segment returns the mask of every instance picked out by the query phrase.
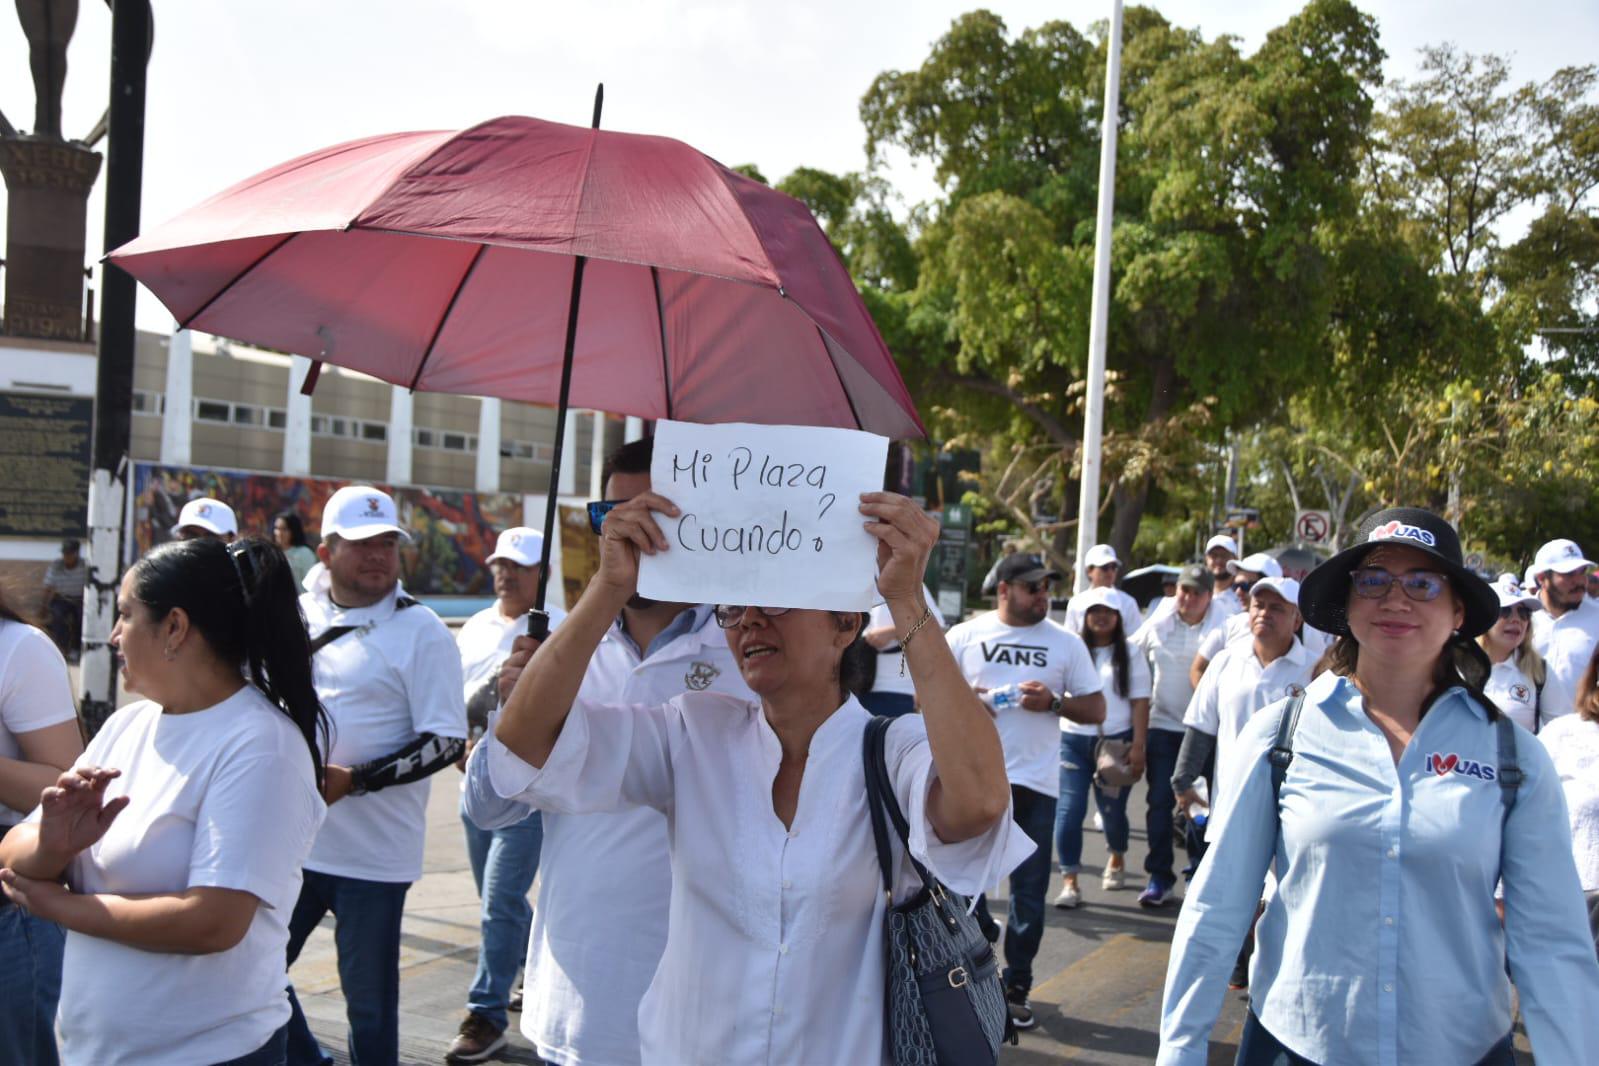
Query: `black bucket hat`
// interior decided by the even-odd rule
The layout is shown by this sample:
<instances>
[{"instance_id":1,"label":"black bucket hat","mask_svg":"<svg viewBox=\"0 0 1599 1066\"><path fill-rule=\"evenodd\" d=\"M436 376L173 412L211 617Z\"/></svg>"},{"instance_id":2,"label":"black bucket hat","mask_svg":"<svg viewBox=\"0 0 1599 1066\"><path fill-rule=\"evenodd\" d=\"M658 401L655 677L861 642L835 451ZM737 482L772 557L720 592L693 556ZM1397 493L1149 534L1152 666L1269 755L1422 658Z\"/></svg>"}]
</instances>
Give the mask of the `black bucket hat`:
<instances>
[{"instance_id":1,"label":"black bucket hat","mask_svg":"<svg viewBox=\"0 0 1599 1066\"><path fill-rule=\"evenodd\" d=\"M1350 574L1377 545L1390 544L1412 548L1431 556L1451 581L1452 587L1464 606L1464 620L1459 631L1462 636L1473 638L1489 630L1497 621L1499 609L1498 596L1486 581L1465 567L1457 531L1440 516L1420 508L1391 508L1370 516L1359 527L1354 545L1329 558L1304 578L1299 595L1299 608L1306 624L1335 635L1349 635L1346 609L1350 588Z\"/></svg>"}]
</instances>

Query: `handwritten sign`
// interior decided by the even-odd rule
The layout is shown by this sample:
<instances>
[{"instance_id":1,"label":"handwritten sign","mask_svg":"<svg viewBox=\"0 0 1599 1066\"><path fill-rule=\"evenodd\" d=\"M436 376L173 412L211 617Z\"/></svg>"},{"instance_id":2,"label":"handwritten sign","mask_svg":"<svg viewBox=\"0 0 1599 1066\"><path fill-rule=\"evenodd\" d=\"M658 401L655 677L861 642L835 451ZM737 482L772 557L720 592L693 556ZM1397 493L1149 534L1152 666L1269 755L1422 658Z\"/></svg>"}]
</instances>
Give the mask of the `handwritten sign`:
<instances>
[{"instance_id":1,"label":"handwritten sign","mask_svg":"<svg viewBox=\"0 0 1599 1066\"><path fill-rule=\"evenodd\" d=\"M743 424L703 425L661 420L657 425L651 475L653 489L680 507L679 518L658 517L670 546L667 552L644 557L640 573L639 594L653 599L676 602L757 604L763 606L865 611L879 600L875 590L877 540L864 531L865 518L858 510L860 493L882 489L888 439L858 430Z\"/></svg>"}]
</instances>

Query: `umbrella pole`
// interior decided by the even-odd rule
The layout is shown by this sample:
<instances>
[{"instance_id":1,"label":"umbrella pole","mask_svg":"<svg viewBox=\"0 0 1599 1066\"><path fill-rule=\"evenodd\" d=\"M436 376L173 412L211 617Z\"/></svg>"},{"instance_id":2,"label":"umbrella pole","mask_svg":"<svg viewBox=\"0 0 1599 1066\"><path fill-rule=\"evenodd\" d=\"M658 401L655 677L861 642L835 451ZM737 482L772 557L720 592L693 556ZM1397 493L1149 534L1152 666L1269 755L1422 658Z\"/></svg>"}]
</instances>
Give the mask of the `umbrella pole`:
<instances>
[{"instance_id":1,"label":"umbrella pole","mask_svg":"<svg viewBox=\"0 0 1599 1066\"><path fill-rule=\"evenodd\" d=\"M575 261L565 338L556 427L544 518L539 579L534 606L528 613L528 635L542 641L549 633L549 615L545 608L550 569L550 559L558 505L559 479L564 447L564 433L569 405L569 396L574 359L576 335L586 257L577 255ZM603 83L596 90L591 128L598 129L603 105Z\"/></svg>"}]
</instances>

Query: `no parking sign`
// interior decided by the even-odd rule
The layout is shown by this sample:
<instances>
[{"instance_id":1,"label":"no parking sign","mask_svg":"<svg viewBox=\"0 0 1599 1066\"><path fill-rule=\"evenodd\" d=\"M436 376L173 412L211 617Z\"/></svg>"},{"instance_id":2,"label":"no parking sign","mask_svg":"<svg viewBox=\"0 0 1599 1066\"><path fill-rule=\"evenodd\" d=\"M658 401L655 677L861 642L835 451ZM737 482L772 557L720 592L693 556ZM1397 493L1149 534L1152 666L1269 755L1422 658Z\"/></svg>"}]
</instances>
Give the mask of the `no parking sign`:
<instances>
[{"instance_id":1,"label":"no parking sign","mask_svg":"<svg viewBox=\"0 0 1599 1066\"><path fill-rule=\"evenodd\" d=\"M1332 517L1329 511L1315 510L1303 510L1296 513L1294 524L1294 538L1300 542L1317 545L1326 543L1331 539L1332 529Z\"/></svg>"}]
</instances>

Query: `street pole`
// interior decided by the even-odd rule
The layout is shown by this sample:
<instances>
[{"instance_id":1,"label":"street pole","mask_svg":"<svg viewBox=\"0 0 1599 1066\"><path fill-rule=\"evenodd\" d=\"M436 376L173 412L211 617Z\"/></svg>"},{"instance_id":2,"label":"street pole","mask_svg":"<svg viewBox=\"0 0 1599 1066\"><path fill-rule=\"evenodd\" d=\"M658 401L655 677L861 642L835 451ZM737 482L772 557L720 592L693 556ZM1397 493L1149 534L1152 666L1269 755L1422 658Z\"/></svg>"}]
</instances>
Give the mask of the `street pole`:
<instances>
[{"instance_id":1,"label":"street pole","mask_svg":"<svg viewBox=\"0 0 1599 1066\"><path fill-rule=\"evenodd\" d=\"M135 339L135 283L132 277L108 262L103 265L92 470L88 506L90 576L84 602L80 713L86 729L92 736L116 707L116 681L112 651L108 640L116 612L126 505ZM152 18L148 0L113 0L104 248L107 253L139 235L147 64ZM171 417L186 417L188 412L173 412Z\"/></svg>"},{"instance_id":2,"label":"street pole","mask_svg":"<svg viewBox=\"0 0 1599 1066\"><path fill-rule=\"evenodd\" d=\"M1087 584L1085 556L1097 540L1106 354L1118 116L1119 78L1122 25L1122 1L1113 0L1113 10L1107 42L1107 61L1099 181L1089 358L1086 379L1086 399L1078 517L1079 522L1074 588L1081 591Z\"/></svg>"}]
</instances>

